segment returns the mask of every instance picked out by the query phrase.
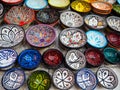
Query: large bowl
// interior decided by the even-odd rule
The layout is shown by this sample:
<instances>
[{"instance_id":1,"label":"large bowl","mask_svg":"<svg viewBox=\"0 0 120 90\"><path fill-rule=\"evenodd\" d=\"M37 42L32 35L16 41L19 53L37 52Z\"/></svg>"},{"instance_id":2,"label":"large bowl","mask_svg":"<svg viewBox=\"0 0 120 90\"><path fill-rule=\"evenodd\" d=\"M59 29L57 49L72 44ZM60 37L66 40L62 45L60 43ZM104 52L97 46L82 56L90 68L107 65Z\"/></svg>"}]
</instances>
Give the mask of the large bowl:
<instances>
[{"instance_id":1,"label":"large bowl","mask_svg":"<svg viewBox=\"0 0 120 90\"><path fill-rule=\"evenodd\" d=\"M54 28L48 25L44 24L37 24L39 25L35 25L31 27L30 27L26 33L26 38L29 44L35 47L45 47L50 45L55 41L56 37L56 33Z\"/></svg>"},{"instance_id":2,"label":"large bowl","mask_svg":"<svg viewBox=\"0 0 120 90\"><path fill-rule=\"evenodd\" d=\"M21 41L22 43L22 41L24 38L24 32L23 28L19 27L21 26L13 25L4 25L0 27L0 47L6 48L4 47L8 48L6 47L12 47L18 45Z\"/></svg>"},{"instance_id":3,"label":"large bowl","mask_svg":"<svg viewBox=\"0 0 120 90\"><path fill-rule=\"evenodd\" d=\"M14 5L22 3L24 0L0 0L3 2L7 4Z\"/></svg>"},{"instance_id":4,"label":"large bowl","mask_svg":"<svg viewBox=\"0 0 120 90\"><path fill-rule=\"evenodd\" d=\"M107 23L109 27L116 31L120 32L120 17L114 16L111 16L107 17Z\"/></svg>"},{"instance_id":5,"label":"large bowl","mask_svg":"<svg viewBox=\"0 0 120 90\"><path fill-rule=\"evenodd\" d=\"M22 26L29 24L34 21L35 17L35 14L33 10L23 6L14 6L5 14L4 19L4 21L9 24L16 24Z\"/></svg>"},{"instance_id":6,"label":"large bowl","mask_svg":"<svg viewBox=\"0 0 120 90\"><path fill-rule=\"evenodd\" d=\"M71 11L64 11L66 12L62 12L60 15L60 20L63 25L67 27L76 27L74 28L81 27L83 24L83 17L79 14L75 12Z\"/></svg>"}]
</instances>

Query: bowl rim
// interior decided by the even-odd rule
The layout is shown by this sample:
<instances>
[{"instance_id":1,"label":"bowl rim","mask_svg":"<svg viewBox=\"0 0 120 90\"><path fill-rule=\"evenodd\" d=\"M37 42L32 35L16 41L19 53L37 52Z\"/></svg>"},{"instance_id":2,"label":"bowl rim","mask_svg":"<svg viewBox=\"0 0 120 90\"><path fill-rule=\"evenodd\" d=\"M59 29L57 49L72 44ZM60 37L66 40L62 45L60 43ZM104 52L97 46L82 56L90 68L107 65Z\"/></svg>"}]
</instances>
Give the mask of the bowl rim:
<instances>
[{"instance_id":1,"label":"bowl rim","mask_svg":"<svg viewBox=\"0 0 120 90\"><path fill-rule=\"evenodd\" d=\"M18 4L23 2L25 0L21 0L14 2L9 2L2 0L1 1L8 4ZM14 0L14 1L15 1L16 0Z\"/></svg>"}]
</instances>

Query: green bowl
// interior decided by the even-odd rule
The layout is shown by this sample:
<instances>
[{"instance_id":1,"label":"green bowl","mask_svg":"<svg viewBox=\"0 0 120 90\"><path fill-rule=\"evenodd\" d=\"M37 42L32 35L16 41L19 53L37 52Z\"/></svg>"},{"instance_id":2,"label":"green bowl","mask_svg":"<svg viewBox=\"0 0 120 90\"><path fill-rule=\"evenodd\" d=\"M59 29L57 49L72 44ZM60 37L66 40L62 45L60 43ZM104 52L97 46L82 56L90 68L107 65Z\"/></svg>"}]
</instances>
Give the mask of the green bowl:
<instances>
[{"instance_id":1,"label":"green bowl","mask_svg":"<svg viewBox=\"0 0 120 90\"><path fill-rule=\"evenodd\" d=\"M118 4L114 4L113 7L113 12L118 15L120 15L120 5Z\"/></svg>"}]
</instances>

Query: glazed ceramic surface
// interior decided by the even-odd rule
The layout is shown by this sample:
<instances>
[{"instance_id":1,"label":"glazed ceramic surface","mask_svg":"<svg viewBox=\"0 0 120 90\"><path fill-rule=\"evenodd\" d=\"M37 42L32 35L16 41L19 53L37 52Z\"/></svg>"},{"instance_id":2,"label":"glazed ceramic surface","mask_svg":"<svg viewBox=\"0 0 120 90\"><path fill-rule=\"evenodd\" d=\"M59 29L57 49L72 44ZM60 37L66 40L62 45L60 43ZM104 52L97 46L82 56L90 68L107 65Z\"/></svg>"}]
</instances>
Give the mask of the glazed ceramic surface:
<instances>
[{"instance_id":1,"label":"glazed ceramic surface","mask_svg":"<svg viewBox=\"0 0 120 90\"><path fill-rule=\"evenodd\" d=\"M75 12L71 11L64 11L66 12L62 12L60 16L60 20L62 24L68 27L79 27L83 25L83 17L79 14Z\"/></svg>"},{"instance_id":2,"label":"glazed ceramic surface","mask_svg":"<svg viewBox=\"0 0 120 90\"><path fill-rule=\"evenodd\" d=\"M2 4L0 2L0 18L3 16L4 8Z\"/></svg>"},{"instance_id":3,"label":"glazed ceramic surface","mask_svg":"<svg viewBox=\"0 0 120 90\"><path fill-rule=\"evenodd\" d=\"M116 2L116 0L99 0L97 1L102 1L107 2L111 4L117 3Z\"/></svg>"},{"instance_id":4,"label":"glazed ceramic surface","mask_svg":"<svg viewBox=\"0 0 120 90\"><path fill-rule=\"evenodd\" d=\"M90 70L86 68L82 68L84 69L81 69L77 72L76 77L76 84L83 90L94 90L97 84L97 79L93 72Z\"/></svg>"},{"instance_id":5,"label":"glazed ceramic surface","mask_svg":"<svg viewBox=\"0 0 120 90\"><path fill-rule=\"evenodd\" d=\"M19 27L21 26L13 25L4 25L0 27L0 47L12 47L18 44L23 40L24 36L24 32L23 28Z\"/></svg>"},{"instance_id":6,"label":"glazed ceramic surface","mask_svg":"<svg viewBox=\"0 0 120 90\"><path fill-rule=\"evenodd\" d=\"M32 0L25 0L25 5L29 7L30 8L37 10L39 10L44 8L48 5L48 1L46 0L34 0L36 1Z\"/></svg>"},{"instance_id":7,"label":"glazed ceramic surface","mask_svg":"<svg viewBox=\"0 0 120 90\"><path fill-rule=\"evenodd\" d=\"M108 89L114 89L118 84L118 80L117 76L113 70L107 67L100 67L97 72L97 74L98 82L104 87Z\"/></svg>"},{"instance_id":8,"label":"glazed ceramic surface","mask_svg":"<svg viewBox=\"0 0 120 90\"><path fill-rule=\"evenodd\" d=\"M68 51L65 58L66 60L67 65L72 69L74 70L78 70L84 67L85 67L86 63L86 59L83 53L78 50L72 50Z\"/></svg>"},{"instance_id":9,"label":"glazed ceramic surface","mask_svg":"<svg viewBox=\"0 0 120 90\"><path fill-rule=\"evenodd\" d=\"M76 28L66 28L68 29L64 29L60 34L60 42L67 47L72 48L78 48L84 46L86 43L87 39L85 34L84 31L81 30Z\"/></svg>"},{"instance_id":10,"label":"glazed ceramic surface","mask_svg":"<svg viewBox=\"0 0 120 90\"><path fill-rule=\"evenodd\" d=\"M120 0L118 0L117 1L120 5Z\"/></svg>"},{"instance_id":11,"label":"glazed ceramic surface","mask_svg":"<svg viewBox=\"0 0 120 90\"><path fill-rule=\"evenodd\" d=\"M23 0L0 0L3 1L4 3L11 4L18 4L23 2Z\"/></svg>"},{"instance_id":12,"label":"glazed ceramic surface","mask_svg":"<svg viewBox=\"0 0 120 90\"><path fill-rule=\"evenodd\" d=\"M48 25L42 24L38 24L40 25L35 25L29 28L26 34L26 38L29 44L36 47L45 47L50 45L55 41L56 37L56 33L54 28Z\"/></svg>"},{"instance_id":13,"label":"glazed ceramic surface","mask_svg":"<svg viewBox=\"0 0 120 90\"><path fill-rule=\"evenodd\" d=\"M60 68L56 70L55 71L53 74L53 82L55 86L59 89L63 90L67 90L71 88L73 86L74 82L74 75L69 69L65 68Z\"/></svg>"},{"instance_id":14,"label":"glazed ceramic surface","mask_svg":"<svg viewBox=\"0 0 120 90\"><path fill-rule=\"evenodd\" d=\"M51 79L49 73L45 72L47 71L43 71L37 70L39 71L34 71L29 77L27 83L29 90L49 90L51 83ZM37 83L36 84L36 82L37 82Z\"/></svg>"},{"instance_id":15,"label":"glazed ceramic surface","mask_svg":"<svg viewBox=\"0 0 120 90\"><path fill-rule=\"evenodd\" d=\"M104 18L100 16L92 14L91 15L87 15L84 20L87 26L88 26L93 29L104 29L107 25L107 24Z\"/></svg>"},{"instance_id":16,"label":"glazed ceramic surface","mask_svg":"<svg viewBox=\"0 0 120 90\"><path fill-rule=\"evenodd\" d=\"M96 48L103 48L107 45L107 41L105 35L102 33L98 31L92 30L90 30L86 32L87 38L87 43Z\"/></svg>"},{"instance_id":17,"label":"glazed ceramic surface","mask_svg":"<svg viewBox=\"0 0 120 90\"><path fill-rule=\"evenodd\" d=\"M113 6L113 10L116 14L120 15L120 5L118 4L114 4Z\"/></svg>"},{"instance_id":18,"label":"glazed ceramic surface","mask_svg":"<svg viewBox=\"0 0 120 90\"><path fill-rule=\"evenodd\" d=\"M25 75L24 71L20 70L22 69L15 68L13 68L9 70L5 72L5 73L2 78L2 83L3 87L7 90L16 90L22 86L24 84L25 80Z\"/></svg>"}]
</instances>

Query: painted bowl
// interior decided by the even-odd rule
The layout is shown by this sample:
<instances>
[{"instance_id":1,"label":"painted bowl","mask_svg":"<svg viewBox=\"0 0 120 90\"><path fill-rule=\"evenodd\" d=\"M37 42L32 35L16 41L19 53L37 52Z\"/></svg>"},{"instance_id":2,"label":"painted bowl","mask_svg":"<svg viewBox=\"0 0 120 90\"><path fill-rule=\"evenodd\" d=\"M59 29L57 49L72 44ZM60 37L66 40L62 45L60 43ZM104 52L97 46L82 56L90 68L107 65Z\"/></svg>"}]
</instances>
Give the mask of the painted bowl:
<instances>
[{"instance_id":1,"label":"painted bowl","mask_svg":"<svg viewBox=\"0 0 120 90\"><path fill-rule=\"evenodd\" d=\"M85 45L87 41L87 39L86 35L83 30L75 28L67 28L65 29L60 33L59 38L61 43L65 46L69 48L79 48Z\"/></svg>"},{"instance_id":2,"label":"painted bowl","mask_svg":"<svg viewBox=\"0 0 120 90\"><path fill-rule=\"evenodd\" d=\"M114 4L113 7L113 13L117 14L115 15L120 15L120 5L118 4Z\"/></svg>"},{"instance_id":3,"label":"painted bowl","mask_svg":"<svg viewBox=\"0 0 120 90\"><path fill-rule=\"evenodd\" d=\"M112 46L119 47L120 47L120 35L118 33L112 32L107 34L107 38L109 42Z\"/></svg>"},{"instance_id":4,"label":"painted bowl","mask_svg":"<svg viewBox=\"0 0 120 90\"><path fill-rule=\"evenodd\" d=\"M113 89L117 87L118 83L118 78L115 72L111 69L107 67L100 67L97 71L96 75L99 83L100 83L100 85L107 89Z\"/></svg>"},{"instance_id":5,"label":"painted bowl","mask_svg":"<svg viewBox=\"0 0 120 90\"><path fill-rule=\"evenodd\" d=\"M45 72L47 71L38 70L33 72L32 73L28 78L27 83L29 90L49 90L49 89L51 85L51 79L49 73ZM36 82L37 82L37 83L36 84Z\"/></svg>"},{"instance_id":6,"label":"painted bowl","mask_svg":"<svg viewBox=\"0 0 120 90\"><path fill-rule=\"evenodd\" d=\"M90 4L85 1L77 0L76 0L72 2L71 5L71 9L73 9L75 11L82 13L86 13L91 11L91 7Z\"/></svg>"},{"instance_id":7,"label":"painted bowl","mask_svg":"<svg viewBox=\"0 0 120 90\"><path fill-rule=\"evenodd\" d=\"M52 76L53 83L55 86L56 87L61 90L66 90L70 89L73 85L75 81L74 79L74 75L69 69L65 68L59 68L56 70L55 71L53 74L53 78Z\"/></svg>"},{"instance_id":8,"label":"painted bowl","mask_svg":"<svg viewBox=\"0 0 120 90\"><path fill-rule=\"evenodd\" d=\"M18 63L20 66L21 67L25 69L33 69L37 68L42 60L41 61L42 57L39 51L32 49L27 49L23 51L22 51L18 57Z\"/></svg>"},{"instance_id":9,"label":"painted bowl","mask_svg":"<svg viewBox=\"0 0 120 90\"><path fill-rule=\"evenodd\" d=\"M97 79L94 73L90 70L86 68L84 68L80 69L77 73L75 78L76 80L76 84L83 90L94 90L96 88L97 84Z\"/></svg>"},{"instance_id":10,"label":"painted bowl","mask_svg":"<svg viewBox=\"0 0 120 90\"><path fill-rule=\"evenodd\" d=\"M106 47L108 43L106 38L104 34L101 32L93 30L90 30L86 32L87 38L87 43L92 46L96 48L102 48Z\"/></svg>"},{"instance_id":11,"label":"painted bowl","mask_svg":"<svg viewBox=\"0 0 120 90\"><path fill-rule=\"evenodd\" d=\"M45 47L50 45L55 41L56 37L56 33L54 28L48 25L44 24L37 24L39 25L35 25L31 27L30 27L26 33L26 38L28 43L33 46L36 47Z\"/></svg>"},{"instance_id":12,"label":"painted bowl","mask_svg":"<svg viewBox=\"0 0 120 90\"><path fill-rule=\"evenodd\" d=\"M58 67L62 62L64 59L63 60L63 56L62 52L56 49L49 49L45 51L42 57L43 57L43 62L48 66L46 67L54 68Z\"/></svg>"},{"instance_id":13,"label":"painted bowl","mask_svg":"<svg viewBox=\"0 0 120 90\"><path fill-rule=\"evenodd\" d=\"M84 20L85 24L90 28L93 29L97 29L98 30L106 28L107 26L106 20L102 17L98 15L90 14L91 15L87 15Z\"/></svg>"},{"instance_id":14,"label":"painted bowl","mask_svg":"<svg viewBox=\"0 0 120 90\"><path fill-rule=\"evenodd\" d=\"M98 1L102 1L107 2L111 4L115 4L116 2L116 0L96 0Z\"/></svg>"},{"instance_id":15,"label":"painted bowl","mask_svg":"<svg viewBox=\"0 0 120 90\"><path fill-rule=\"evenodd\" d=\"M47 7L48 3L48 1L46 0L35 0L37 1L31 0L25 0L25 5L30 8L35 10L39 10L44 8Z\"/></svg>"},{"instance_id":16,"label":"painted bowl","mask_svg":"<svg viewBox=\"0 0 120 90\"><path fill-rule=\"evenodd\" d=\"M120 62L120 54L117 50L113 48L108 47L104 49L103 53L105 57L106 60L111 63L116 64Z\"/></svg>"},{"instance_id":17,"label":"painted bowl","mask_svg":"<svg viewBox=\"0 0 120 90\"><path fill-rule=\"evenodd\" d=\"M0 0L3 2L7 4L14 5L22 3L24 0Z\"/></svg>"},{"instance_id":18,"label":"painted bowl","mask_svg":"<svg viewBox=\"0 0 120 90\"><path fill-rule=\"evenodd\" d=\"M20 69L17 68L13 68L5 72L2 78L2 85L5 89L6 90L16 90L20 88L24 83L26 78L25 75L24 71Z\"/></svg>"},{"instance_id":19,"label":"painted bowl","mask_svg":"<svg viewBox=\"0 0 120 90\"><path fill-rule=\"evenodd\" d=\"M48 0L48 4L52 7L58 9L65 9L69 6L70 2L70 0Z\"/></svg>"},{"instance_id":20,"label":"painted bowl","mask_svg":"<svg viewBox=\"0 0 120 90\"><path fill-rule=\"evenodd\" d=\"M97 13L98 14L106 15L111 13L112 8L112 4L108 3L109 2L99 1L94 1L96 2L92 2L91 4L93 12ZM102 6L102 7L101 8L101 6Z\"/></svg>"},{"instance_id":21,"label":"painted bowl","mask_svg":"<svg viewBox=\"0 0 120 90\"><path fill-rule=\"evenodd\" d=\"M11 66L15 63L16 60L18 55L16 51L12 49L1 49L0 52L0 68L2 69L3 68L7 68Z\"/></svg>"},{"instance_id":22,"label":"painted bowl","mask_svg":"<svg viewBox=\"0 0 120 90\"><path fill-rule=\"evenodd\" d=\"M34 21L35 17L35 14L33 10L23 6L14 6L5 14L4 19L4 21L9 24L16 24L22 26L28 24L29 24Z\"/></svg>"},{"instance_id":23,"label":"painted bowl","mask_svg":"<svg viewBox=\"0 0 120 90\"><path fill-rule=\"evenodd\" d=\"M4 8L1 2L0 5L0 20L2 17L4 12Z\"/></svg>"},{"instance_id":24,"label":"painted bowl","mask_svg":"<svg viewBox=\"0 0 120 90\"><path fill-rule=\"evenodd\" d=\"M46 8L45 9L39 10L37 14L36 15L36 19L41 23L47 24L51 24L59 20L59 17L60 15L58 11L54 9Z\"/></svg>"},{"instance_id":25,"label":"painted bowl","mask_svg":"<svg viewBox=\"0 0 120 90\"><path fill-rule=\"evenodd\" d=\"M75 12L71 11L65 11L61 13L60 16L60 20L63 25L67 27L75 27L73 28L81 27L82 26L84 22L83 21L83 17L79 14Z\"/></svg>"},{"instance_id":26,"label":"painted bowl","mask_svg":"<svg viewBox=\"0 0 120 90\"><path fill-rule=\"evenodd\" d=\"M77 50L69 50L66 55L65 57L65 61L66 63L69 67L70 68L74 70L78 70L84 67L85 67L86 63L86 59L84 55L81 51Z\"/></svg>"},{"instance_id":27,"label":"painted bowl","mask_svg":"<svg viewBox=\"0 0 120 90\"><path fill-rule=\"evenodd\" d=\"M24 36L24 32L23 28L19 27L21 26L13 25L4 25L0 27L0 47L4 48L7 47L5 48L10 47L12 47L17 45L23 40Z\"/></svg>"},{"instance_id":28,"label":"painted bowl","mask_svg":"<svg viewBox=\"0 0 120 90\"><path fill-rule=\"evenodd\" d=\"M99 65L103 64L104 60L104 56L100 50L95 48L90 48L85 51L85 55L87 63L91 65L92 66L101 66Z\"/></svg>"},{"instance_id":29,"label":"painted bowl","mask_svg":"<svg viewBox=\"0 0 120 90\"><path fill-rule=\"evenodd\" d=\"M107 20L106 18L108 26L112 29L116 31L120 32L120 17L114 16L109 16L108 18L107 16Z\"/></svg>"}]
</instances>

